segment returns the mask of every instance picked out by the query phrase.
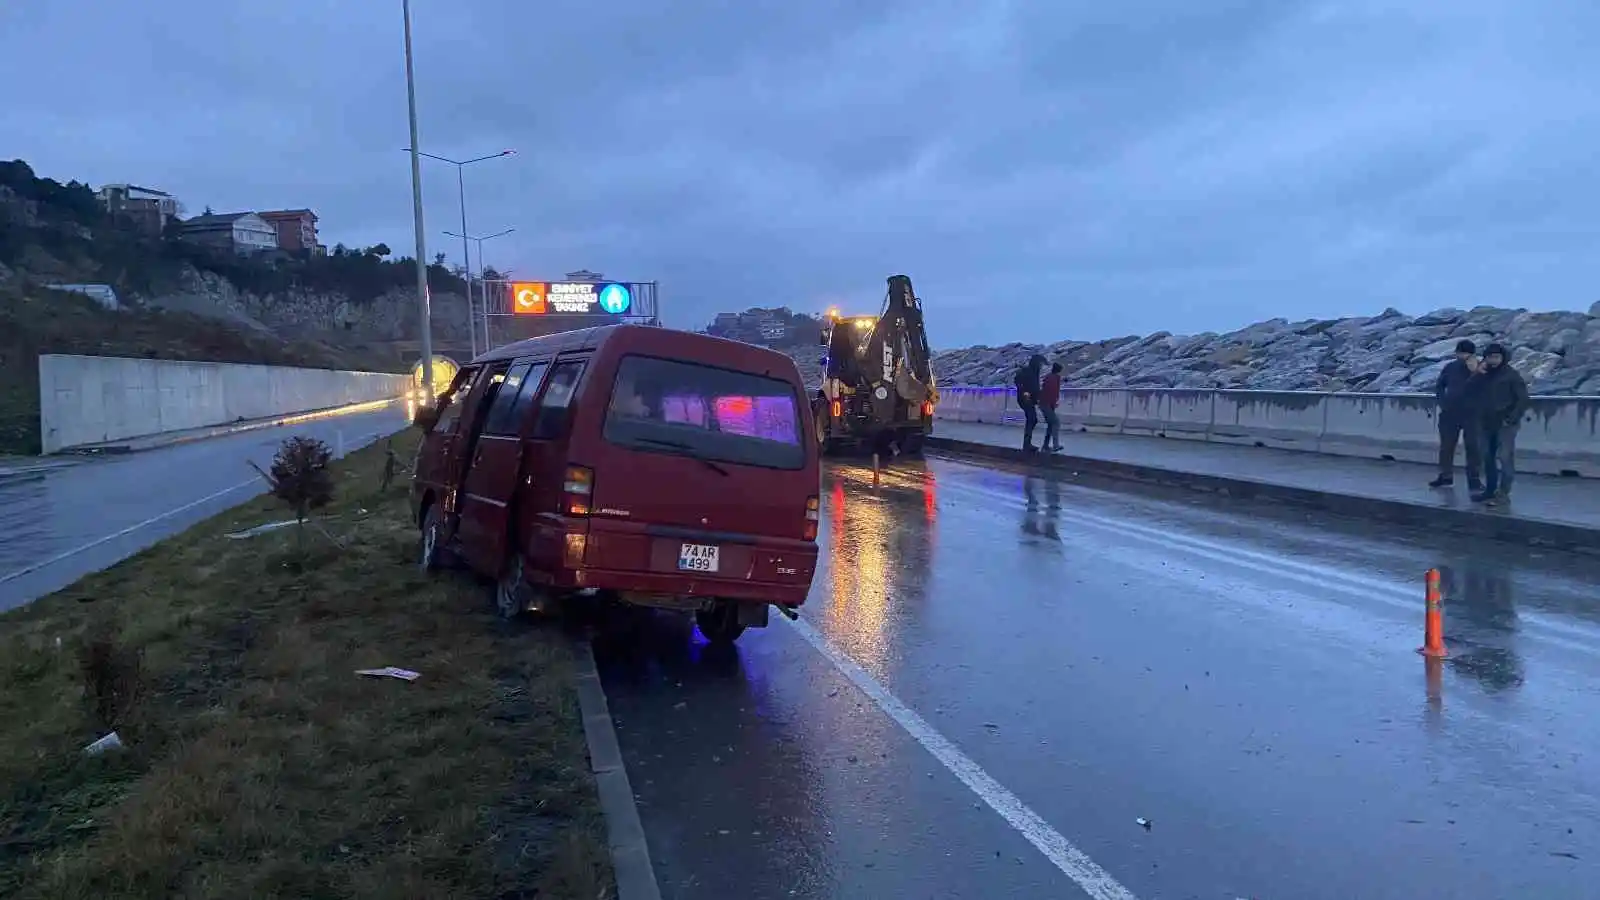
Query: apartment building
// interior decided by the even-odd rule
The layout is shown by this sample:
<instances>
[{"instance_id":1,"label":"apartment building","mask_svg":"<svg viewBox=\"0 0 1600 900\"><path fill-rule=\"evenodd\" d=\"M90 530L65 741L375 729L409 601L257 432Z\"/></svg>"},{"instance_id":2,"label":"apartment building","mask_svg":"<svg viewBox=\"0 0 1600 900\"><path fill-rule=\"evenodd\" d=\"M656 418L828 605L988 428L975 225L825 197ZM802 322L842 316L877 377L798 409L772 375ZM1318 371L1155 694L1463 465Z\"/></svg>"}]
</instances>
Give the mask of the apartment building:
<instances>
[{"instance_id":1,"label":"apartment building","mask_svg":"<svg viewBox=\"0 0 1600 900\"><path fill-rule=\"evenodd\" d=\"M249 212L206 214L183 221L178 227L178 239L201 245L247 255L278 249L278 230L258 214Z\"/></svg>"},{"instance_id":2,"label":"apartment building","mask_svg":"<svg viewBox=\"0 0 1600 900\"><path fill-rule=\"evenodd\" d=\"M264 211L255 214L275 228L277 239L277 248L290 252L307 251L314 253L318 250L319 244L317 229L318 218L314 212L307 209Z\"/></svg>"}]
</instances>

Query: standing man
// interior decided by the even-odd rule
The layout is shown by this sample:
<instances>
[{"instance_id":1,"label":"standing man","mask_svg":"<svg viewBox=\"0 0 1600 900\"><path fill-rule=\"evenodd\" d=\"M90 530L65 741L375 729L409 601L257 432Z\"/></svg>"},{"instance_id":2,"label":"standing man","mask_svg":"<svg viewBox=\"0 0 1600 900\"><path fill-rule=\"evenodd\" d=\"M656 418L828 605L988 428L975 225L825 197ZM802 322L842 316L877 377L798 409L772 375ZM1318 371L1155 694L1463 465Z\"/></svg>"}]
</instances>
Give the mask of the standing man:
<instances>
[{"instance_id":1,"label":"standing man","mask_svg":"<svg viewBox=\"0 0 1600 900\"><path fill-rule=\"evenodd\" d=\"M1464 445L1468 485L1471 492L1477 493L1483 490L1481 453L1482 444L1477 413L1471 407L1469 386L1479 369L1474 342L1462 339L1455 347L1456 357L1443 368L1436 383L1437 419L1439 434L1438 477L1428 485L1434 489L1453 485L1454 460L1458 441Z\"/></svg>"},{"instance_id":2,"label":"standing man","mask_svg":"<svg viewBox=\"0 0 1600 900\"><path fill-rule=\"evenodd\" d=\"M1059 452L1062 448L1059 441L1059 420L1057 409L1060 394L1063 366L1058 362L1051 365L1050 373L1044 377L1039 395L1039 407L1046 424L1046 430L1042 447L1049 452Z\"/></svg>"},{"instance_id":3,"label":"standing man","mask_svg":"<svg viewBox=\"0 0 1600 900\"><path fill-rule=\"evenodd\" d=\"M1488 345L1484 354L1482 371L1472 387L1485 440L1484 458L1485 468L1484 490L1472 496L1472 500L1494 506L1509 499L1515 476L1515 441L1522 419L1531 405L1528 388L1524 379L1509 363L1507 350L1503 345L1496 343Z\"/></svg>"},{"instance_id":4,"label":"standing man","mask_svg":"<svg viewBox=\"0 0 1600 900\"><path fill-rule=\"evenodd\" d=\"M1017 370L1014 379L1017 401L1023 412L1025 420L1023 449L1025 453L1035 451L1032 438L1038 422L1037 406L1041 387L1041 371L1046 359L1041 355L1036 353L1031 356L1027 364Z\"/></svg>"}]
</instances>

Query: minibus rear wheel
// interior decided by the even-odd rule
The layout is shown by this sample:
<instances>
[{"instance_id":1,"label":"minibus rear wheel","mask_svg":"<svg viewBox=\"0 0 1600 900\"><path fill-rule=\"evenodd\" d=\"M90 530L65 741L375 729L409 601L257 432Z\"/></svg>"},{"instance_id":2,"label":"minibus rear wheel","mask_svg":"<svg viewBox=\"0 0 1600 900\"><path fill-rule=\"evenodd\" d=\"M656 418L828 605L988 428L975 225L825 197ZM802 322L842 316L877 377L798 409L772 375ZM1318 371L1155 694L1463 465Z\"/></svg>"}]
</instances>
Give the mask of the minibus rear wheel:
<instances>
[{"instance_id":1,"label":"minibus rear wheel","mask_svg":"<svg viewBox=\"0 0 1600 900\"><path fill-rule=\"evenodd\" d=\"M712 644L725 645L734 643L745 630L746 626L739 623L738 609L735 602L724 600L713 601L710 607L695 611L696 624L704 637Z\"/></svg>"},{"instance_id":2,"label":"minibus rear wheel","mask_svg":"<svg viewBox=\"0 0 1600 900\"><path fill-rule=\"evenodd\" d=\"M531 590L524 580L524 566L522 554L514 549L510 552L495 585L494 591L496 610L501 618L508 621L520 619L528 612L531 598Z\"/></svg>"}]
</instances>

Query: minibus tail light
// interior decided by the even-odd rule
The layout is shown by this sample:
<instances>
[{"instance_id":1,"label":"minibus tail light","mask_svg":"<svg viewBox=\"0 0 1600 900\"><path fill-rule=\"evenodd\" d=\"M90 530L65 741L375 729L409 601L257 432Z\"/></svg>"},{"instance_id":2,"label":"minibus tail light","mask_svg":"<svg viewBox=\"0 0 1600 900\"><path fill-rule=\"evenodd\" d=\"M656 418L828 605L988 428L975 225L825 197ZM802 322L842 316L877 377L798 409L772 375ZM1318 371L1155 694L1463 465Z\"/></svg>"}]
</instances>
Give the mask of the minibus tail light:
<instances>
[{"instance_id":1,"label":"minibus tail light","mask_svg":"<svg viewBox=\"0 0 1600 900\"><path fill-rule=\"evenodd\" d=\"M804 540L814 540L817 536L819 520L820 502L817 496L808 497L806 504L804 535Z\"/></svg>"},{"instance_id":2,"label":"minibus tail light","mask_svg":"<svg viewBox=\"0 0 1600 900\"><path fill-rule=\"evenodd\" d=\"M562 512L566 515L586 517L590 514L590 505L592 494L594 475L592 469L582 466L570 465L565 469L562 496Z\"/></svg>"}]
</instances>

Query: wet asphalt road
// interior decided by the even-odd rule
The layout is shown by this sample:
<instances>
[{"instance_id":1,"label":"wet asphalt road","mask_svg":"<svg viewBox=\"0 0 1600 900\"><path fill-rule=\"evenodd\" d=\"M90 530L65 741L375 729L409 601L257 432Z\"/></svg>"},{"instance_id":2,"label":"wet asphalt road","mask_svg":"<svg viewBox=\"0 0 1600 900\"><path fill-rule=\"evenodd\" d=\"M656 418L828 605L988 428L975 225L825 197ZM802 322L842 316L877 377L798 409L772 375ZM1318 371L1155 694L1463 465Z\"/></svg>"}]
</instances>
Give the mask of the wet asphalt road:
<instances>
[{"instance_id":1,"label":"wet asphalt road","mask_svg":"<svg viewBox=\"0 0 1600 900\"><path fill-rule=\"evenodd\" d=\"M0 613L64 587L88 573L102 569L200 521L262 493L266 487L247 461L267 468L279 444L292 434L321 438L338 453L351 451L406 427L405 411L397 407L378 411L347 414L123 455L87 459L63 468L0 477Z\"/></svg>"},{"instance_id":2,"label":"wet asphalt road","mask_svg":"<svg viewBox=\"0 0 1600 900\"><path fill-rule=\"evenodd\" d=\"M1111 492L937 459L892 471L877 490L862 469L839 465L826 475L823 542L828 554L798 628L778 618L727 654L714 653L682 620L661 614L596 639L597 657L664 897L671 898L1340 898L1574 898L1600 895L1600 566L1592 560L1435 536L1192 495ZM1431 666L1420 655L1424 570L1444 568L1449 661Z\"/></svg>"}]
</instances>

